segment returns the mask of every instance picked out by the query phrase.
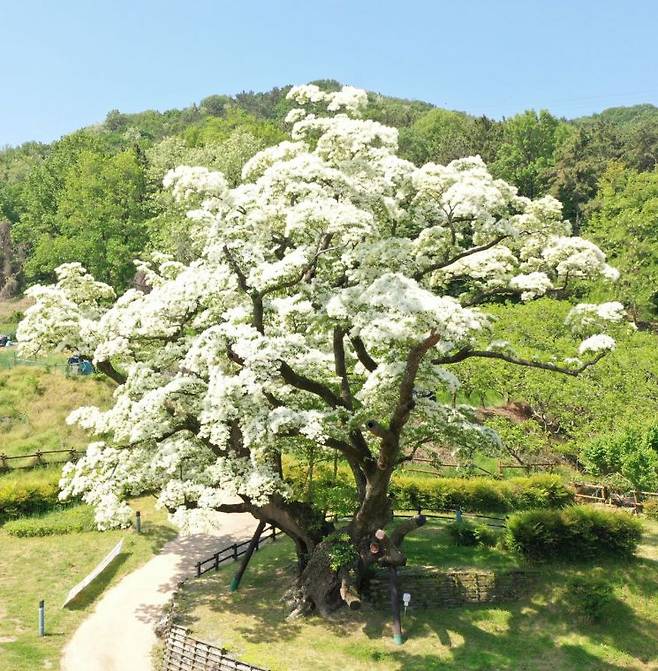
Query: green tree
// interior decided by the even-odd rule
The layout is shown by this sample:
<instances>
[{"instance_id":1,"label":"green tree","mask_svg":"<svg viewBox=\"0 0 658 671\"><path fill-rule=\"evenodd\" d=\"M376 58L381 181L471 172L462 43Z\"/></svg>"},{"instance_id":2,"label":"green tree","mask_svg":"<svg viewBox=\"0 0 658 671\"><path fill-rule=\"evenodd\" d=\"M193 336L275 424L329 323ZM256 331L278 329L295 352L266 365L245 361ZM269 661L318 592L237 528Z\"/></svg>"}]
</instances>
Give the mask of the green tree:
<instances>
[{"instance_id":1,"label":"green tree","mask_svg":"<svg viewBox=\"0 0 658 671\"><path fill-rule=\"evenodd\" d=\"M587 216L588 206L597 193L599 181L611 161L620 159L624 152L623 136L616 126L608 122L598 120L593 122L576 126L564 141L556 148L554 165L550 173L551 193L563 202L565 217L571 220L577 231L580 227L582 220Z\"/></svg>"},{"instance_id":2,"label":"green tree","mask_svg":"<svg viewBox=\"0 0 658 671\"><path fill-rule=\"evenodd\" d=\"M55 268L63 262L78 261L94 271L100 279L118 288L126 288L134 274L133 259L143 251L147 243L145 220L145 181L143 168L133 150L125 151L110 157L85 149L79 154L75 163L64 170L60 178L62 183L47 219L41 223L32 252L24 267L25 273L29 280L38 280L51 277Z\"/></svg>"},{"instance_id":3,"label":"green tree","mask_svg":"<svg viewBox=\"0 0 658 671\"><path fill-rule=\"evenodd\" d=\"M436 108L422 115L410 128L401 130L400 137L400 153L417 164L421 164L430 161L440 164L446 164L455 159L478 153L473 143L475 127L473 118L463 113Z\"/></svg>"},{"instance_id":4,"label":"green tree","mask_svg":"<svg viewBox=\"0 0 658 671\"><path fill-rule=\"evenodd\" d=\"M549 181L549 172L552 167L556 148L568 135L571 131L569 126L551 115L547 110L542 110L538 113L533 110L529 110L506 120L503 125L503 138L496 155L496 159L491 168L493 174L515 184L521 194L531 198L543 195L547 192Z\"/></svg>"},{"instance_id":5,"label":"green tree","mask_svg":"<svg viewBox=\"0 0 658 671\"><path fill-rule=\"evenodd\" d=\"M658 206L658 170L642 173L629 169L618 163L613 163L608 168L601 180L594 213L590 218L585 229L588 236L600 242L604 241L612 264L620 270L621 276L616 285L616 295L629 309L636 320L655 319L658 314Z\"/></svg>"}]
</instances>

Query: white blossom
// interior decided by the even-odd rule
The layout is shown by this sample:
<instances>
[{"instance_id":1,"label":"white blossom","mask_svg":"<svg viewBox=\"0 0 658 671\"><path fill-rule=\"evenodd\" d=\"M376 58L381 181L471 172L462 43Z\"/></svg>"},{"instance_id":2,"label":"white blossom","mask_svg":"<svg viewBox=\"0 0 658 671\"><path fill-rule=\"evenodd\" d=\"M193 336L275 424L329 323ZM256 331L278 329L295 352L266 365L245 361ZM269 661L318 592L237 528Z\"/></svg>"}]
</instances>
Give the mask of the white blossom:
<instances>
[{"instance_id":1,"label":"white blossom","mask_svg":"<svg viewBox=\"0 0 658 671\"><path fill-rule=\"evenodd\" d=\"M535 200L519 196L515 187L492 176L480 157L466 157L442 166L431 163L418 167L398 156L398 130L360 116L368 97L364 91L350 87L325 92L315 85L293 86L287 97L299 105L287 115L291 138L254 155L244 166L241 184L231 189L222 173L184 164L166 173L163 184L190 209L186 223L194 240L189 264L157 253L137 263L151 290L130 289L117 299L111 287L97 281L79 264L66 264L57 269L57 284L29 289L33 302L17 332L22 354L34 355L49 349L80 351L106 370L112 366L118 383L111 408L81 407L66 419L95 437L82 458L63 471L62 497L80 496L95 507L101 528L128 523L127 497L153 491L177 521L191 529L211 523L213 511L236 497L260 506L291 493L280 472L280 452L314 443L323 452L363 431L364 439L357 447L378 454L380 441L363 428L372 418L386 426L395 410L411 353L423 351L413 382L413 410L400 438L403 447L434 440L466 450L497 442L495 435L478 424L471 408L456 404L460 368L440 365L471 347L494 354L512 352L510 344L496 336L496 324L486 308L487 299L510 296L530 300L583 279L615 276L602 251L590 241L572 236L558 201L548 196ZM583 338L578 354L612 349L615 341L602 330L623 320L623 309L619 303L575 306L566 323ZM571 356L566 365L582 365ZM347 379L340 374L342 356Z\"/></svg>"},{"instance_id":2,"label":"white blossom","mask_svg":"<svg viewBox=\"0 0 658 671\"><path fill-rule=\"evenodd\" d=\"M615 349L615 342L613 338L605 334L597 334L589 337L583 341L581 343L578 350L579 354L583 354L587 352L597 352Z\"/></svg>"}]
</instances>

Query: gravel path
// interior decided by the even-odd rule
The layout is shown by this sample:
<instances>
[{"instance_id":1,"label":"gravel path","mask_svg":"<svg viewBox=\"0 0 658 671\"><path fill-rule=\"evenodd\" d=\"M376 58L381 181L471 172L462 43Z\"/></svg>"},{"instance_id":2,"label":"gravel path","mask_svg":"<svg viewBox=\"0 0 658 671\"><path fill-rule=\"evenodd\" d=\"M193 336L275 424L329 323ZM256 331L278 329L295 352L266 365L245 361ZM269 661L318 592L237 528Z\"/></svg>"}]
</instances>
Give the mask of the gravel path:
<instances>
[{"instance_id":1,"label":"gravel path","mask_svg":"<svg viewBox=\"0 0 658 671\"><path fill-rule=\"evenodd\" d=\"M162 609L182 580L193 575L196 562L209 556L222 547L249 538L258 524L250 514L222 514L219 520L218 535L197 534L179 537L166 544L158 555L140 568L126 576L102 597L93 613L81 624L63 651L61 671L151 671L151 651L157 640L153 629L162 614Z\"/></svg>"}]
</instances>

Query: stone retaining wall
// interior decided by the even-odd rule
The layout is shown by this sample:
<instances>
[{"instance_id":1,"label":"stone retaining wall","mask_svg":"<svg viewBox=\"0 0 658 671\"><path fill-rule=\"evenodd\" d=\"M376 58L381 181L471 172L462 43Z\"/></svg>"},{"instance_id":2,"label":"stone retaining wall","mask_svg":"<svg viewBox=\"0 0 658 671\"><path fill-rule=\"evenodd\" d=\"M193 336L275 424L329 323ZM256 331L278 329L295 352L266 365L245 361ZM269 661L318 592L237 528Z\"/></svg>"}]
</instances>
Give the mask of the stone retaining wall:
<instances>
[{"instance_id":1,"label":"stone retaining wall","mask_svg":"<svg viewBox=\"0 0 658 671\"><path fill-rule=\"evenodd\" d=\"M440 570L433 567L402 567L399 571L400 594L407 592L411 594L410 610L439 607L453 607L471 603L493 603L514 601L529 593L532 586L534 575L525 570L477 571L458 570L450 571ZM387 571L378 571L370 580L364 591L364 596L376 606L388 606L390 602L389 577Z\"/></svg>"}]
</instances>

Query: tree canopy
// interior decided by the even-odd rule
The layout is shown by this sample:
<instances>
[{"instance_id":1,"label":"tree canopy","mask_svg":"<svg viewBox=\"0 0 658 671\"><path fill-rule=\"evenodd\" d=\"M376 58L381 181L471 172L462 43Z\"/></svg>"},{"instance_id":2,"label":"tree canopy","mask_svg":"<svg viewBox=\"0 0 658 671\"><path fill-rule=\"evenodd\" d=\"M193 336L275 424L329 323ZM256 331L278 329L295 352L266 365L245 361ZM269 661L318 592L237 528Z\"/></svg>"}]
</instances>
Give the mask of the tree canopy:
<instances>
[{"instance_id":1,"label":"tree canopy","mask_svg":"<svg viewBox=\"0 0 658 671\"><path fill-rule=\"evenodd\" d=\"M117 298L113 287L94 278L79 262L57 268L58 283L28 290L34 300L17 332L23 354L34 355L48 348L73 348L118 382L111 409L79 408L69 418L95 435L85 456L64 471L64 494L81 496L95 505L100 525L122 524L130 512L123 500L129 494L157 490L160 502L180 521L208 510L249 511L257 518L275 523L294 539L303 566L295 608L327 611L344 601L356 603L359 577L372 562L396 565L405 562L400 546L405 534L424 522L419 517L388 534L382 530L391 519L390 477L421 446L451 445L460 449L498 444L495 434L477 421L472 408L456 401L461 365L487 360L576 378L615 348L614 331L624 324L623 306L616 302L575 305L556 329L555 337L571 337L572 349L552 353L527 346L520 350L500 335L490 307L507 298L524 302L558 294L593 279L612 283L618 276L596 244L572 234L558 201L548 196L530 200L505 181L493 178L479 156L418 166L398 156L398 130L362 116L369 100L366 92L350 87L334 90L308 85L291 88L287 98L297 105L288 112L289 139L257 153L244 164L240 183L232 189L222 173L196 166L177 166L163 180L177 201L184 204L200 254L185 264L161 253L137 264L150 290L129 289ZM307 445L339 454L349 463L358 497L358 509L345 528L355 552L338 568L327 563L331 529L310 502L293 501L282 471L282 454Z\"/></svg>"}]
</instances>

